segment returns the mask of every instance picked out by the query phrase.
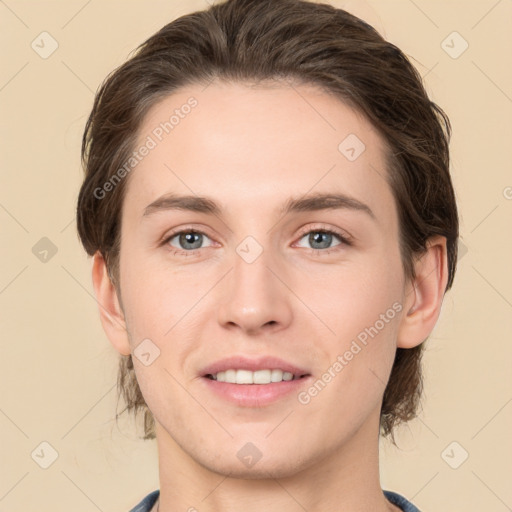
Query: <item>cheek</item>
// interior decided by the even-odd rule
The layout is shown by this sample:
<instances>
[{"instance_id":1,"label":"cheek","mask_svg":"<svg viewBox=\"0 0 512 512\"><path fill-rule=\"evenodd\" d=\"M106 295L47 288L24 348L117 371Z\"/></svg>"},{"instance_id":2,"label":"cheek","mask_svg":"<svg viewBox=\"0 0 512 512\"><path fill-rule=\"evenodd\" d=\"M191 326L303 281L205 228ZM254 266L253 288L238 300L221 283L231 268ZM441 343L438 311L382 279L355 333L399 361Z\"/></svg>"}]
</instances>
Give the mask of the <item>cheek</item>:
<instances>
[{"instance_id":1,"label":"cheek","mask_svg":"<svg viewBox=\"0 0 512 512\"><path fill-rule=\"evenodd\" d=\"M298 395L297 399L308 423L322 425L323 436L332 437L335 441L341 434L358 430L371 414L378 413L394 360L396 335L399 315L391 305L384 320L378 317L376 321L371 315L358 325L351 323L345 327L340 324L340 331L336 345L329 346L327 361L310 386Z\"/></svg>"},{"instance_id":2,"label":"cheek","mask_svg":"<svg viewBox=\"0 0 512 512\"><path fill-rule=\"evenodd\" d=\"M401 301L403 292L402 276L400 263L395 260L389 259L385 260L373 257L364 259L349 266L332 270L321 276L317 275L302 278L302 292L314 309L330 328L333 332L331 338L344 340L356 337L360 332L371 326L390 310L385 320L394 320L397 306L393 310L393 304ZM386 322L386 330L390 331L392 322Z\"/></svg>"},{"instance_id":3,"label":"cheek","mask_svg":"<svg viewBox=\"0 0 512 512\"><path fill-rule=\"evenodd\" d=\"M130 333L134 338L147 337L153 337L163 340L179 321L193 311L194 306L204 292L200 277L191 276L189 272L178 271L160 261L154 261L143 254L137 254L134 250L125 260L121 260L120 270L122 287L122 295Z\"/></svg>"},{"instance_id":4,"label":"cheek","mask_svg":"<svg viewBox=\"0 0 512 512\"><path fill-rule=\"evenodd\" d=\"M396 349L396 340L402 309L402 274L399 262L389 260L380 265L374 261L357 269L353 267L346 274L332 275L330 280L325 280L322 293L317 290L311 297L319 316L328 324L331 333L323 336L324 341L317 340L324 353L324 368L320 369L321 381L311 393L325 396L317 402L334 402L339 411L350 404L351 408L366 408L365 404L376 403L384 391L392 366Z\"/></svg>"}]
</instances>

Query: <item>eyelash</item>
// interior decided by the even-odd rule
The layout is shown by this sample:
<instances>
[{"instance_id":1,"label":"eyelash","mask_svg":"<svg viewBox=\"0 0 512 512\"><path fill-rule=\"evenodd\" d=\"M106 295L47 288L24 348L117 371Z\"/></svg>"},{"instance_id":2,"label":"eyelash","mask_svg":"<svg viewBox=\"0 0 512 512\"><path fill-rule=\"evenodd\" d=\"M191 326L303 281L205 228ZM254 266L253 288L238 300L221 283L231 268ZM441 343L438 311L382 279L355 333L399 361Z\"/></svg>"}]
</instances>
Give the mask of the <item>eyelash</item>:
<instances>
[{"instance_id":1,"label":"eyelash","mask_svg":"<svg viewBox=\"0 0 512 512\"><path fill-rule=\"evenodd\" d=\"M299 241L307 235L311 233L318 233L332 235L339 239L340 243L334 247L323 249L308 249L314 255L320 254L325 255L337 250L337 248L344 245L347 246L352 246L353 244L350 236L331 229L317 228L310 228L301 231L299 237ZM179 235L186 233L188 234L192 233L202 235L210 238L206 233L200 230L191 228L186 228L172 233L163 240L161 245L168 245L170 241ZM187 256L196 255L202 248L195 249L186 251L186 250L176 248L172 246L168 246L173 255L180 255Z\"/></svg>"}]
</instances>

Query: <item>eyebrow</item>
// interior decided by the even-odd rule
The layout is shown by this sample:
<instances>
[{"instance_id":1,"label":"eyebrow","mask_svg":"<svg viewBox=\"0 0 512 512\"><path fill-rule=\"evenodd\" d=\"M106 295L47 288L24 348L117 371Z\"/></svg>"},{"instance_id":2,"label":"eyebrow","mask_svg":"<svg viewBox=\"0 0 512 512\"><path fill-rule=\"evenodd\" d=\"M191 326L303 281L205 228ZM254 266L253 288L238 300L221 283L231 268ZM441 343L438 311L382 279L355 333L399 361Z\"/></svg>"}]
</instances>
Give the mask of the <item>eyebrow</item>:
<instances>
[{"instance_id":1,"label":"eyebrow","mask_svg":"<svg viewBox=\"0 0 512 512\"><path fill-rule=\"evenodd\" d=\"M345 209L359 211L366 213L374 220L376 220L375 214L368 205L355 198L342 194L317 193L303 196L299 198L291 198L286 201L279 211L279 214L284 216L290 213L295 213L309 211L316 211L332 209ZM222 208L212 199L204 196L188 195L178 195L171 193L160 197L146 207L143 213L143 218L157 212L171 210L182 210L209 214L217 216L222 216Z\"/></svg>"}]
</instances>

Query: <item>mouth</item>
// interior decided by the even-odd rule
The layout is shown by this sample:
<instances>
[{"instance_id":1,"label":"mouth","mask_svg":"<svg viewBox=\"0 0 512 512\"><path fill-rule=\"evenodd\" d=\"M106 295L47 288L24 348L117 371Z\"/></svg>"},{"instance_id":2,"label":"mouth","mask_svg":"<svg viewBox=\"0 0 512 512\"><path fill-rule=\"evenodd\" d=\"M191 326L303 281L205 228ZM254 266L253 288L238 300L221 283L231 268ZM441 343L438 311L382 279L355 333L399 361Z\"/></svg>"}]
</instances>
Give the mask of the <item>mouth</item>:
<instances>
[{"instance_id":1,"label":"mouth","mask_svg":"<svg viewBox=\"0 0 512 512\"><path fill-rule=\"evenodd\" d=\"M301 368L282 359L273 357L248 358L244 356L233 356L212 364L202 369L200 373L206 394L212 393L219 398L239 407L260 408L285 399L290 399L311 381L312 375L307 369Z\"/></svg>"},{"instance_id":2,"label":"mouth","mask_svg":"<svg viewBox=\"0 0 512 512\"><path fill-rule=\"evenodd\" d=\"M286 381L298 380L309 376L309 374L294 373L278 368L272 369L264 369L253 371L242 369L230 369L212 374L210 373L203 376L206 378L219 382L224 382L232 384L251 385L264 385Z\"/></svg>"}]
</instances>

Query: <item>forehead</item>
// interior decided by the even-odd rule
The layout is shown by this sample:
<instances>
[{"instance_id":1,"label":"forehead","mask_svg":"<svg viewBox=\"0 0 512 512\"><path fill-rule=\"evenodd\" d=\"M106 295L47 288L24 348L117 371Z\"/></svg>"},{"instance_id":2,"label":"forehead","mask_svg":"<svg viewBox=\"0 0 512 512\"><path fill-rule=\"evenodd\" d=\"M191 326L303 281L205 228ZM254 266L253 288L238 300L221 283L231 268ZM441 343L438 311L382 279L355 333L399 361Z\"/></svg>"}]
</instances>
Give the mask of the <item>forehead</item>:
<instances>
[{"instance_id":1,"label":"forehead","mask_svg":"<svg viewBox=\"0 0 512 512\"><path fill-rule=\"evenodd\" d=\"M140 214L146 206L163 194L170 192L191 195L215 196L221 204L237 209L254 207L260 210L265 207L276 206L292 196L299 196L309 192L338 191L375 205L377 215L394 206L392 196L386 180L385 157L385 143L374 127L360 114L332 95L314 86L272 82L257 85L236 83L214 82L209 85L193 85L179 90L160 101L150 109L139 129L136 151L144 146L148 147L129 176L129 183L125 201Z\"/></svg>"}]
</instances>

